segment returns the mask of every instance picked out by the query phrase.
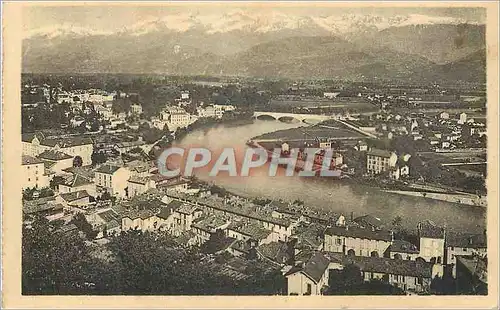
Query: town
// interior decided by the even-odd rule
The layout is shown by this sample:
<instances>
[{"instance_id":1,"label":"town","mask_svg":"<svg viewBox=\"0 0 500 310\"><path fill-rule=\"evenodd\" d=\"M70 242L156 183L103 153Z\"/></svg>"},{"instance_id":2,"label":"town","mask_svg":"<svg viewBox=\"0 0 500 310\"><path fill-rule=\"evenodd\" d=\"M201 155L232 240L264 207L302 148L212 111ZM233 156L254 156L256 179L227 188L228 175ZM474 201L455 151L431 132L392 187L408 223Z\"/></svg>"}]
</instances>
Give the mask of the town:
<instances>
[{"instance_id":1,"label":"town","mask_svg":"<svg viewBox=\"0 0 500 310\"><path fill-rule=\"evenodd\" d=\"M450 85L425 84L411 85L366 82L201 78L151 76L25 75L22 80L22 143L23 235L23 290L28 294L56 292L74 294L125 294L321 295L378 294L396 295L431 294L487 294L487 249L485 224L479 222L477 230L457 229L457 225L437 223L437 218L422 219L409 227L400 216L380 217L367 210L363 213L345 212L349 208L317 208L300 200L269 199L265 197L238 194L201 176L166 176L160 173L157 160L162 151L181 142L192 133L258 122L267 124L284 123L292 127L267 132L236 143L271 150L278 148L285 156L291 148L319 148L317 156L321 161L326 151L334 150L330 166L339 173L331 182L360 183L402 198L440 201L468 208L486 209L486 105L484 84ZM37 257L48 257L42 270Z\"/></svg>"}]
</instances>

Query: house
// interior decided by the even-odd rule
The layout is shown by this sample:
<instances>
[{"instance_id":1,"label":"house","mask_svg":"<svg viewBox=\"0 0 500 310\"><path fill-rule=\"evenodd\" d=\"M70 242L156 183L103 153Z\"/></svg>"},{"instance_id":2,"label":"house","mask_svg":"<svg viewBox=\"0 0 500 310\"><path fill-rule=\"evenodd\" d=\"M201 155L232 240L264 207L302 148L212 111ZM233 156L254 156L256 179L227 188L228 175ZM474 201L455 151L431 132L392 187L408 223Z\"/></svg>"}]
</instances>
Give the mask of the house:
<instances>
[{"instance_id":1,"label":"house","mask_svg":"<svg viewBox=\"0 0 500 310\"><path fill-rule=\"evenodd\" d=\"M394 240L390 246L388 250L389 252L389 257L394 259L411 260L416 260L419 255L419 251L416 245L404 240Z\"/></svg>"},{"instance_id":2,"label":"house","mask_svg":"<svg viewBox=\"0 0 500 310\"><path fill-rule=\"evenodd\" d=\"M193 231L196 236L195 241L197 245L201 245L209 240L210 236L217 231L223 231L227 228L230 223L229 218L220 217L215 215L210 215L206 217L198 219L193 222L191 227L191 231Z\"/></svg>"},{"instance_id":3,"label":"house","mask_svg":"<svg viewBox=\"0 0 500 310\"><path fill-rule=\"evenodd\" d=\"M87 165L91 164L91 156L93 152L93 142L90 138L80 137L54 138L42 138L38 135L26 135L23 139L23 151L25 155L34 154L31 156L37 156L46 150L50 150L59 151L74 157L80 157L82 160L82 165Z\"/></svg>"},{"instance_id":4,"label":"house","mask_svg":"<svg viewBox=\"0 0 500 310\"><path fill-rule=\"evenodd\" d=\"M361 271L361 275L364 281L370 281L373 279L378 279L408 292L422 293L430 291L431 280L437 276L441 276L442 272L439 266L430 263L419 261L395 259L380 257L343 256L341 253L327 253L330 260L330 269L342 269L346 266L353 264L357 266Z\"/></svg>"},{"instance_id":5,"label":"house","mask_svg":"<svg viewBox=\"0 0 500 310\"><path fill-rule=\"evenodd\" d=\"M456 260L457 256L474 256L485 257L487 254L487 241L485 233L481 234L477 234L455 233L449 232L446 234L445 247L446 245L445 251L446 255L445 260L445 265L452 265L452 274L455 278L456 274Z\"/></svg>"},{"instance_id":6,"label":"house","mask_svg":"<svg viewBox=\"0 0 500 310\"><path fill-rule=\"evenodd\" d=\"M288 290L287 295L321 295L324 287L328 285L329 279L329 271L330 259L318 251L306 263L299 262L283 275L287 278L287 286Z\"/></svg>"},{"instance_id":7,"label":"house","mask_svg":"<svg viewBox=\"0 0 500 310\"><path fill-rule=\"evenodd\" d=\"M112 109L104 106L102 105L95 105L94 108L96 112L97 113L105 120L110 120L112 117L113 116Z\"/></svg>"},{"instance_id":8,"label":"house","mask_svg":"<svg viewBox=\"0 0 500 310\"><path fill-rule=\"evenodd\" d=\"M352 256L370 256L379 257L383 256L393 241L393 235L391 231L381 230L369 229L345 225L347 226L333 226L326 229L324 239L324 251L337 252Z\"/></svg>"},{"instance_id":9,"label":"house","mask_svg":"<svg viewBox=\"0 0 500 310\"><path fill-rule=\"evenodd\" d=\"M23 201L23 214L24 218L29 218L40 215L45 217L50 221L54 220L59 219L64 216L64 206L60 203L56 202L55 197L47 197L45 198L37 199L29 201Z\"/></svg>"},{"instance_id":10,"label":"house","mask_svg":"<svg viewBox=\"0 0 500 310\"><path fill-rule=\"evenodd\" d=\"M56 197L56 201L62 204L66 210L79 212L81 209L85 209L90 203L90 195L84 190L80 191L67 193L63 193Z\"/></svg>"},{"instance_id":11,"label":"house","mask_svg":"<svg viewBox=\"0 0 500 310\"><path fill-rule=\"evenodd\" d=\"M88 194L92 196L96 196L96 188L95 183L91 180L79 174L71 175L65 179L65 183L59 185L59 193L63 194L66 193L76 192L85 190Z\"/></svg>"},{"instance_id":12,"label":"house","mask_svg":"<svg viewBox=\"0 0 500 310\"><path fill-rule=\"evenodd\" d=\"M41 142L44 138L45 140L45 135L41 132L38 132L34 133L28 133L22 134L22 154L34 157L38 156L42 151L39 150L40 140Z\"/></svg>"},{"instance_id":13,"label":"house","mask_svg":"<svg viewBox=\"0 0 500 310\"><path fill-rule=\"evenodd\" d=\"M73 166L74 157L62 152L54 150L46 150L41 153L38 156L41 160L45 162L47 168L53 173L58 175L63 173L63 170L69 168Z\"/></svg>"},{"instance_id":14,"label":"house","mask_svg":"<svg viewBox=\"0 0 500 310\"><path fill-rule=\"evenodd\" d=\"M130 113L134 115L139 115L143 113L143 110L142 105L138 104L133 104L131 105L130 106Z\"/></svg>"},{"instance_id":15,"label":"house","mask_svg":"<svg viewBox=\"0 0 500 310\"><path fill-rule=\"evenodd\" d=\"M238 223L231 223L227 228L227 236L234 238L237 240L248 241L254 246L270 243L279 240L278 236L270 230L264 228L256 222L246 220Z\"/></svg>"},{"instance_id":16,"label":"house","mask_svg":"<svg viewBox=\"0 0 500 310\"><path fill-rule=\"evenodd\" d=\"M183 205L183 203L177 200L171 200L167 205L160 209L160 212L156 215L159 219L160 223L160 230L166 231L170 231L173 227L175 223L175 220L174 213L177 209Z\"/></svg>"},{"instance_id":17,"label":"house","mask_svg":"<svg viewBox=\"0 0 500 310\"><path fill-rule=\"evenodd\" d=\"M176 236L180 235L184 231L190 230L194 220L198 218L203 214L202 210L194 205L188 204L184 204L177 208L174 212L174 224L172 233Z\"/></svg>"},{"instance_id":18,"label":"house","mask_svg":"<svg viewBox=\"0 0 500 310\"><path fill-rule=\"evenodd\" d=\"M419 245L419 257L426 261L440 264L444 263L445 233L444 228L436 226L432 221L427 220L418 224L417 229L420 244Z\"/></svg>"},{"instance_id":19,"label":"house","mask_svg":"<svg viewBox=\"0 0 500 310\"><path fill-rule=\"evenodd\" d=\"M121 231L135 230L135 229L143 231L155 231L159 230L160 224L160 220L157 216L152 210L148 209L133 209L122 216L121 223Z\"/></svg>"},{"instance_id":20,"label":"house","mask_svg":"<svg viewBox=\"0 0 500 310\"><path fill-rule=\"evenodd\" d=\"M288 244L284 242L279 241L260 245L255 248L258 257L279 266L282 266L288 262L292 257L291 253L289 252L289 248Z\"/></svg>"},{"instance_id":21,"label":"house","mask_svg":"<svg viewBox=\"0 0 500 310\"><path fill-rule=\"evenodd\" d=\"M22 155L22 177L21 175L22 183L22 189L33 188L43 188L49 186L49 181L47 176L45 173L45 169L44 162L34 157L26 155Z\"/></svg>"},{"instance_id":22,"label":"house","mask_svg":"<svg viewBox=\"0 0 500 310\"><path fill-rule=\"evenodd\" d=\"M367 152L367 171L369 174L376 175L386 171L390 171L390 169L395 167L397 162L398 156L393 152L373 148Z\"/></svg>"},{"instance_id":23,"label":"house","mask_svg":"<svg viewBox=\"0 0 500 310\"><path fill-rule=\"evenodd\" d=\"M463 112L459 114L459 117L458 124L465 124L467 121L467 114L464 112Z\"/></svg>"},{"instance_id":24,"label":"house","mask_svg":"<svg viewBox=\"0 0 500 310\"><path fill-rule=\"evenodd\" d=\"M128 190L127 189L128 196L129 198L138 195L142 194L152 188L156 188L156 183L149 177L148 177L131 176L128 180L127 182L127 186Z\"/></svg>"},{"instance_id":25,"label":"house","mask_svg":"<svg viewBox=\"0 0 500 310\"><path fill-rule=\"evenodd\" d=\"M174 131L178 128L188 127L187 126L192 123L192 116L183 109L179 107L171 106L166 106L161 113L161 120L166 121L170 130Z\"/></svg>"},{"instance_id":26,"label":"house","mask_svg":"<svg viewBox=\"0 0 500 310\"><path fill-rule=\"evenodd\" d=\"M450 117L449 113L443 111L443 112L440 113L439 116L440 119L449 119L449 115Z\"/></svg>"},{"instance_id":27,"label":"house","mask_svg":"<svg viewBox=\"0 0 500 310\"><path fill-rule=\"evenodd\" d=\"M87 221L93 226L93 229L99 231L96 237L97 239L110 236L115 236L121 234L121 221L120 216L115 210L111 208L107 208L93 213L86 216Z\"/></svg>"},{"instance_id":28,"label":"house","mask_svg":"<svg viewBox=\"0 0 500 310\"><path fill-rule=\"evenodd\" d=\"M113 196L123 197L127 197L126 189L128 185L128 180L130 176L130 171L126 168L113 165L105 164L95 170L95 182L97 186L106 191Z\"/></svg>"},{"instance_id":29,"label":"house","mask_svg":"<svg viewBox=\"0 0 500 310\"><path fill-rule=\"evenodd\" d=\"M356 150L361 151L363 152L368 150L368 144L367 146L366 142L362 141L358 141L355 147Z\"/></svg>"}]
</instances>

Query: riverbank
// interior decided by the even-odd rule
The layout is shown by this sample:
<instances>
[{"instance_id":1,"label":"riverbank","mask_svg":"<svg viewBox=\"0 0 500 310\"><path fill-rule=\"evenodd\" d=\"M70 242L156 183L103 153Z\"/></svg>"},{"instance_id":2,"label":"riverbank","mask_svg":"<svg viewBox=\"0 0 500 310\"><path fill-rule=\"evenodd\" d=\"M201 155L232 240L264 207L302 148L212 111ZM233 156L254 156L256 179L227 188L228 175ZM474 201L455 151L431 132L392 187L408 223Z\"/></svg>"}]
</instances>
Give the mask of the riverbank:
<instances>
[{"instance_id":1,"label":"riverbank","mask_svg":"<svg viewBox=\"0 0 500 310\"><path fill-rule=\"evenodd\" d=\"M411 191L393 190L383 190L384 192L396 194L403 195L418 197L422 197L427 199L431 199L443 201L465 205L481 207L487 207L487 201L486 197L478 197L473 195L463 194L450 194L430 192Z\"/></svg>"}]
</instances>

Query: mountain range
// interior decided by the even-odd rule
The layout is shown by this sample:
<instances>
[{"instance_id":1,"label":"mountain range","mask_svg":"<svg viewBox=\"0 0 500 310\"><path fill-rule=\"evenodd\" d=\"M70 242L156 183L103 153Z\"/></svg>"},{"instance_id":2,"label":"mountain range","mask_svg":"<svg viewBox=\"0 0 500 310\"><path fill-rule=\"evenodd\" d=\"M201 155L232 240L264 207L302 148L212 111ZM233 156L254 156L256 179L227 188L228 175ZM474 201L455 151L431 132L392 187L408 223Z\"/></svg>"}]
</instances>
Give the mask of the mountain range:
<instances>
[{"instance_id":1,"label":"mountain range","mask_svg":"<svg viewBox=\"0 0 500 310\"><path fill-rule=\"evenodd\" d=\"M23 72L38 73L149 73L187 75L226 75L301 78L347 78L352 79L369 78L440 79L484 82L486 57L485 25L467 23L455 18L415 15L387 17L368 15L349 15L320 17L294 16L271 12L269 16L238 11L230 14L210 15L181 15L142 21L137 24L112 31L100 31L68 25L33 30L25 34L23 41Z\"/></svg>"}]
</instances>

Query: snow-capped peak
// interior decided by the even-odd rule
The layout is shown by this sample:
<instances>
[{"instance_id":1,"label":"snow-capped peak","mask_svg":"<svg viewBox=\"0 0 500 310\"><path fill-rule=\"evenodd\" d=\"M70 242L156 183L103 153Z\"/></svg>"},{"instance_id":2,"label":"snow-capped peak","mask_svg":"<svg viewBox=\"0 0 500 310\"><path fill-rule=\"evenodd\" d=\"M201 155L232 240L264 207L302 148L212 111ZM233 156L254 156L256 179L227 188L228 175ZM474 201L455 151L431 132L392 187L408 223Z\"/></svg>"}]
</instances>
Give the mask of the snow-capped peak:
<instances>
[{"instance_id":1,"label":"snow-capped peak","mask_svg":"<svg viewBox=\"0 0 500 310\"><path fill-rule=\"evenodd\" d=\"M108 35L114 32L97 30L90 28L72 25L73 24L60 24L53 26L40 28L32 30L26 31L23 33L23 37L26 38L40 37L53 38L63 36L79 36L102 35Z\"/></svg>"},{"instance_id":2,"label":"snow-capped peak","mask_svg":"<svg viewBox=\"0 0 500 310\"><path fill-rule=\"evenodd\" d=\"M149 33L167 31L182 33L194 29L199 29L208 34L223 33L237 30L258 33L265 33L283 30L292 30L304 28L317 29L322 32L327 31L339 35L353 33L369 29L376 30L381 30L391 27L414 25L445 24L456 24L468 22L465 20L452 17L442 17L416 14L400 15L391 17L369 14L351 14L320 16L309 16L289 14L271 10L261 12L247 11L240 9L221 14L184 14L166 15L162 17L153 17L136 23L114 32L119 34L140 36ZM59 36L79 36L112 34L113 32L101 31L67 24L63 24L54 27L50 27L33 30L26 33L24 37L44 36L51 38Z\"/></svg>"}]
</instances>

